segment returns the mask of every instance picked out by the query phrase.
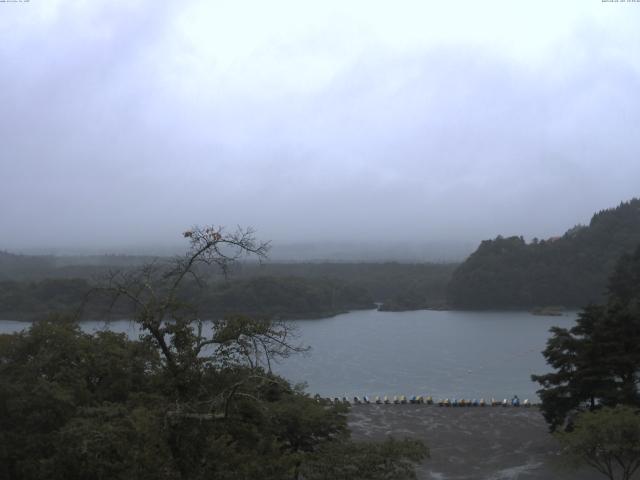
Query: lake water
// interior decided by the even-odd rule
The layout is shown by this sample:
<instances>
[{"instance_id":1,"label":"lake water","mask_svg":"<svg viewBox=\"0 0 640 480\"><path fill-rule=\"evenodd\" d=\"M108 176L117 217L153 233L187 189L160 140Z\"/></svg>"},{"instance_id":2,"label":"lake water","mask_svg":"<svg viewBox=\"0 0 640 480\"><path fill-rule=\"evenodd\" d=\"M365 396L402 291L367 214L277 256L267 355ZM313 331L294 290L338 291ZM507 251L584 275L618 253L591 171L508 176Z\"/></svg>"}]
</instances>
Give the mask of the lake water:
<instances>
[{"instance_id":1,"label":"lake water","mask_svg":"<svg viewBox=\"0 0 640 480\"><path fill-rule=\"evenodd\" d=\"M309 353L292 357L275 366L276 371L293 382L307 382L309 392L324 396L431 395L435 397L504 398L516 394L521 398L535 399L538 385L530 381L531 373L544 373L550 370L541 354L552 326L570 327L575 323L576 313L555 317L534 316L526 312L487 312L437 311L385 312L368 310L351 312L333 318L296 321L300 343L311 346ZM109 328L136 337L137 331L129 321L110 322ZM23 322L0 321L0 332L18 331L26 327ZM104 322L87 322L82 325L87 332L104 328Z\"/></svg>"}]
</instances>

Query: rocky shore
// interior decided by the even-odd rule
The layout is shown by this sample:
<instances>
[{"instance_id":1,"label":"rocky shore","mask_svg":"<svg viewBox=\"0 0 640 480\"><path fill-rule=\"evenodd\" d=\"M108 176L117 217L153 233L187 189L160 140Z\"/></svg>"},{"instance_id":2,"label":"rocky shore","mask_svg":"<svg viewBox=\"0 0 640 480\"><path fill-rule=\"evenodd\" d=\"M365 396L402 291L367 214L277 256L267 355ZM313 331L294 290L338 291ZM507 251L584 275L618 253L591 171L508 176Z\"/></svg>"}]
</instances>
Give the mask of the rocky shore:
<instances>
[{"instance_id":1,"label":"rocky shore","mask_svg":"<svg viewBox=\"0 0 640 480\"><path fill-rule=\"evenodd\" d=\"M418 468L418 479L425 480L597 480L603 478L600 474L587 468L577 472L564 469L556 453L558 445L548 431L546 424L538 408L466 407L451 408L422 405L369 405L354 405L348 418L354 439L376 440L391 435L396 438L410 437L423 439L429 445L431 456Z\"/></svg>"}]
</instances>

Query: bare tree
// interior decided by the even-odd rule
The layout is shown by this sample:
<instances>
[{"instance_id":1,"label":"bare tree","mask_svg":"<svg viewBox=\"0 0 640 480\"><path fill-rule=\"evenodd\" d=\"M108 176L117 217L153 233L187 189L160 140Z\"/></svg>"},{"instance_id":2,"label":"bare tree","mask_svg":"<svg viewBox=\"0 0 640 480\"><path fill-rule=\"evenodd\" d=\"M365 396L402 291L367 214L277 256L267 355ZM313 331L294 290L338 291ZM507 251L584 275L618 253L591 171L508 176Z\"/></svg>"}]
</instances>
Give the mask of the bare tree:
<instances>
[{"instance_id":1,"label":"bare tree","mask_svg":"<svg viewBox=\"0 0 640 480\"><path fill-rule=\"evenodd\" d=\"M102 286L93 291L108 295L111 309L119 302L126 302L133 312L133 317L149 340L155 343L161 353L166 367L176 379L180 391L184 390L184 382L190 382L199 369L216 365L227 367L231 364L243 364L254 370L264 366L270 374L273 358L287 356L293 352L304 351L302 347L295 345L291 327L283 322L251 318L239 315L205 321L199 315L196 307L183 298L185 283L192 281L202 288L207 284L199 266L213 267L226 276L231 265L242 257L254 257L261 261L265 259L269 248L268 242L257 242L253 229L238 227L233 233L226 233L223 227L201 227L196 226L182 233L191 246L184 256L177 257L169 262L156 261L133 270L111 272Z\"/></svg>"}]
</instances>

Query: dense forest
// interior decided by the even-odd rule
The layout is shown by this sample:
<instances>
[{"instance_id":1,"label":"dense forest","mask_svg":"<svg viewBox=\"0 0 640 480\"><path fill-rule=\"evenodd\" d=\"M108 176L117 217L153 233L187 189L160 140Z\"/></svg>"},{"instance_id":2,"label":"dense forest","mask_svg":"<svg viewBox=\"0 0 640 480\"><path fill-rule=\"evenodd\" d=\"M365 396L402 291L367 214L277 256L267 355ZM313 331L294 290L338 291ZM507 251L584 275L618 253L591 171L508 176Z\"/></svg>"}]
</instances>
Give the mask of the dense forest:
<instances>
[{"instance_id":1,"label":"dense forest","mask_svg":"<svg viewBox=\"0 0 640 480\"><path fill-rule=\"evenodd\" d=\"M374 308L376 303L383 303L382 309L405 310L424 308L438 308L445 303L445 287L456 264L352 263L268 263L246 262L232 265L226 277L211 269L200 267L198 271L205 284L204 288L191 284L185 285L183 294L206 316L215 317L236 313L284 318L302 318L325 317L349 310ZM93 286L98 285L114 271L133 271L144 263L152 263L154 258L114 255L79 257L28 256L0 252L0 315L7 319L27 320L55 311L73 311L81 305L86 294ZM84 314L96 318L103 314L108 306L94 302L90 310L85 310ZM127 311L122 308L110 314L127 315ZM168 259L156 259L160 264Z\"/></svg>"},{"instance_id":2,"label":"dense forest","mask_svg":"<svg viewBox=\"0 0 640 480\"><path fill-rule=\"evenodd\" d=\"M218 317L236 313L283 318L307 318L328 316L354 309L374 309L372 297L362 288L331 279L310 279L295 277L256 277L212 282L201 289L192 284L185 286L182 294L198 307L200 312L207 317ZM61 311L73 313L83 305L86 294L93 288L94 284L86 279L47 279L31 282L0 281L0 314L6 319L28 320L46 315L50 312ZM114 310L105 302L95 302L83 308L84 318L100 318L109 310L110 315L128 316L129 312L125 305Z\"/></svg>"},{"instance_id":3,"label":"dense forest","mask_svg":"<svg viewBox=\"0 0 640 480\"><path fill-rule=\"evenodd\" d=\"M300 277L307 278L329 278L345 282L349 285L364 289L378 303L382 303L381 310L412 310L430 308L441 308L446 302L446 286L458 264L448 263L410 263L386 262L384 263L285 263L265 264L258 267L254 264L242 265L240 270L234 275L251 277L263 275Z\"/></svg>"},{"instance_id":4,"label":"dense forest","mask_svg":"<svg viewBox=\"0 0 640 480\"><path fill-rule=\"evenodd\" d=\"M592 303L598 303L603 300L608 276L612 273L617 260L622 255L633 251L640 242L640 199L633 199L614 208L597 212L592 218L588 226L579 225L569 230L561 237L544 240L533 239L529 244L521 237L498 238L483 241L475 252L456 269L448 286L447 296L450 305L456 308L533 308L537 306L561 305L567 307L579 307Z\"/></svg>"},{"instance_id":5,"label":"dense forest","mask_svg":"<svg viewBox=\"0 0 640 480\"><path fill-rule=\"evenodd\" d=\"M99 300L114 308L121 301L130 304L132 317L143 333L138 340L129 340L125 335L107 331L87 335L72 318L59 314L34 323L22 333L0 334L0 478L20 480L53 479L247 479L300 480L415 478L415 466L428 456L428 448L419 440L389 438L381 442L352 442L347 422L348 406L305 394L302 386L295 386L271 372L271 361L304 351L306 347L296 344L288 323L234 315L221 320L203 321L196 306L188 303L197 275L193 266L202 262L224 269L229 258L220 253L221 247L230 246L263 258L265 247L254 240L250 231L223 236L218 229L208 228L191 233L189 254L171 263L148 265L112 275L101 285Z\"/></svg>"}]
</instances>

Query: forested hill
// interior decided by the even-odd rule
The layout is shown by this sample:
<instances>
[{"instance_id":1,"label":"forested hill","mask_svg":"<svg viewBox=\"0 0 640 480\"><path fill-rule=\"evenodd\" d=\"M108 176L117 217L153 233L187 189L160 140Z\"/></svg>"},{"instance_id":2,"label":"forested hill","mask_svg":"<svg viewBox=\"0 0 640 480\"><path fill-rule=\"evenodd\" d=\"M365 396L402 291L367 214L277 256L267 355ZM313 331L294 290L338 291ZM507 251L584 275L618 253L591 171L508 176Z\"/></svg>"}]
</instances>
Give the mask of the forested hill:
<instances>
[{"instance_id":1,"label":"forested hill","mask_svg":"<svg viewBox=\"0 0 640 480\"><path fill-rule=\"evenodd\" d=\"M17 255L1 250L0 251L0 280L7 280L17 277L34 276L44 270L49 270L55 267L55 263L53 257L45 256L33 256Z\"/></svg>"},{"instance_id":2,"label":"forested hill","mask_svg":"<svg viewBox=\"0 0 640 480\"><path fill-rule=\"evenodd\" d=\"M483 241L475 252L455 270L447 289L448 303L455 308L479 308L483 309L500 308L532 308L538 306L561 305L567 307L580 307L592 302L602 302L606 288L607 279L621 255L632 252L640 243L640 199L635 198L614 208L601 211L593 216L588 226L579 225L567 231L562 237L543 240L535 239L527 244L522 237L503 238L499 236L494 240Z\"/></svg>"},{"instance_id":3,"label":"forested hill","mask_svg":"<svg viewBox=\"0 0 640 480\"><path fill-rule=\"evenodd\" d=\"M349 263L239 263L230 267L229 278L225 281L216 270L199 266L198 276L207 280L203 289L184 292L204 316L218 316L230 313L238 313L285 318L305 318L329 316L346 310L374 308L374 302L381 302L385 310L406 310L441 307L446 303L445 288L457 264ZM26 256L0 251L0 319L30 319L54 311L68 311L78 308L87 291L105 281L111 272L133 272L142 265L153 263L160 265L170 262L170 258L139 257L114 255L92 256Z\"/></svg>"}]
</instances>

